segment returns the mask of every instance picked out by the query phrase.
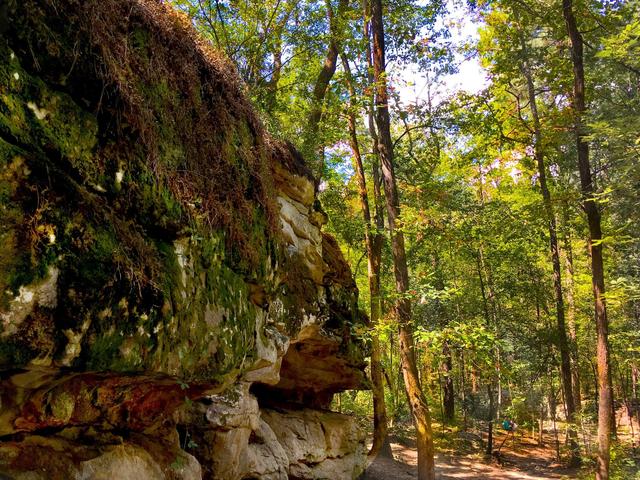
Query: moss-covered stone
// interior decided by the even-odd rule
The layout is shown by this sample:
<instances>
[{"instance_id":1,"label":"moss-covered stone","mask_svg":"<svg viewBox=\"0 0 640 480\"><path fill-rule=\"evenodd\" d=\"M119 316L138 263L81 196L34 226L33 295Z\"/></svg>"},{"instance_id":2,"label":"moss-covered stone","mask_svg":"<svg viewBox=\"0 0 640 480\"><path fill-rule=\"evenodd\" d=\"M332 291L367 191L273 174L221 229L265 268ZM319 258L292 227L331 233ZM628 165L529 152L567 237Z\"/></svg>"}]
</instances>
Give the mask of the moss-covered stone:
<instances>
[{"instance_id":1,"label":"moss-covered stone","mask_svg":"<svg viewBox=\"0 0 640 480\"><path fill-rule=\"evenodd\" d=\"M362 350L350 331L357 319L357 291L339 251L323 258L322 213L315 202L314 186L299 155L289 146L276 143L265 134L227 63L203 45L183 19L161 2L149 0L26 0L11 3L13 23L0 42L0 259L0 368L68 369L72 378L49 380L64 387L58 390L43 386L20 400L19 423L24 431L101 421L120 426L138 422L136 428L146 428L155 415L209 391L218 391L239 380L275 383L289 340L299 343L314 362L299 361L297 373L318 364L335 365L349 373L337 381L325 375L313 386L304 385L303 397L318 393L325 400L337 389L362 386ZM302 384L288 377L286 395ZM55 292L55 303L44 293L43 284ZM298 338L312 332L315 338Z\"/></svg>"},{"instance_id":2,"label":"moss-covered stone","mask_svg":"<svg viewBox=\"0 0 640 480\"><path fill-rule=\"evenodd\" d=\"M275 141L264 132L232 68L197 37L188 20L157 0L23 0L7 4L12 21L0 40L0 371L0 436L6 440L0 450L0 474L17 475L45 468L50 478L70 478L86 462L124 442L140 438L141 458L151 451L165 478L179 478L185 447L194 439L203 446L191 450L214 455L223 465L228 459L210 434L217 428L233 435L233 416L214 417L222 397L240 401L229 393L242 390L254 408L256 417L245 429L242 456L256 433L258 403L279 402L327 407L335 391L365 387L363 348L353 331L358 321L357 290L337 244L320 232L326 216L316 200L314 182L302 158L291 145ZM155 437L160 431L167 443L158 447L138 433Z\"/></svg>"}]
</instances>

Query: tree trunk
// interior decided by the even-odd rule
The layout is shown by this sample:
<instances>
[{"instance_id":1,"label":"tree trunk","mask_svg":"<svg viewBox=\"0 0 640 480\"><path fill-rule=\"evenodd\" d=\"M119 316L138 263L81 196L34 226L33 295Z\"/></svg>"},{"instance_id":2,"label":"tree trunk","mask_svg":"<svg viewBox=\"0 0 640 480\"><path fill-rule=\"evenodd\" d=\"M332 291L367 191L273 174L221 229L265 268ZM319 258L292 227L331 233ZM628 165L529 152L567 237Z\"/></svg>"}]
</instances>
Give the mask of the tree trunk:
<instances>
[{"instance_id":1,"label":"tree trunk","mask_svg":"<svg viewBox=\"0 0 640 480\"><path fill-rule=\"evenodd\" d=\"M369 0L363 0L363 35L366 41L366 45L367 77L368 84L371 88L367 106L367 111L368 127L373 146L372 178L373 182L374 195L375 219L376 233L379 237L381 242L383 241L383 233L385 228L384 221L384 206L382 201L381 182L381 177L378 146L379 141L375 123L375 94L374 83L375 85L374 70L371 47L370 19L371 15Z\"/></svg>"},{"instance_id":2,"label":"tree trunk","mask_svg":"<svg viewBox=\"0 0 640 480\"><path fill-rule=\"evenodd\" d=\"M556 457L556 459L559 463L560 459L560 446L557 428L557 403L555 394L552 383L549 398L549 406L552 419L554 438Z\"/></svg>"},{"instance_id":3,"label":"tree trunk","mask_svg":"<svg viewBox=\"0 0 640 480\"><path fill-rule=\"evenodd\" d=\"M493 433L494 411L494 397L492 388L490 382L487 386L487 391L489 399L489 409L487 423L488 436L486 449L485 451L486 455L491 456L493 453Z\"/></svg>"},{"instance_id":4,"label":"tree trunk","mask_svg":"<svg viewBox=\"0 0 640 480\"><path fill-rule=\"evenodd\" d=\"M359 195L365 226L365 243L368 261L368 279L370 295L370 324L372 332L371 373L374 416L374 428L372 445L369 454L369 458L373 459L380 454L385 457L392 458L392 452L387 433L388 429L384 393L383 375L381 365L381 350L379 338L375 330L381 316L380 291L380 262L382 242L382 235L377 232L372 233L372 223L365 174L357 136L356 121L357 106L354 99L356 94L351 71L347 57L343 52L341 56L350 97L348 115L349 141L353 154L354 164L358 185Z\"/></svg>"},{"instance_id":5,"label":"tree trunk","mask_svg":"<svg viewBox=\"0 0 640 480\"><path fill-rule=\"evenodd\" d=\"M586 111L584 66L583 59L583 41L573 11L572 0L563 0L563 13L570 41L574 76L573 98L578 162L583 200L583 207L586 213L589 227L589 247L591 255L592 283L595 307L595 317L597 336L597 354L599 393L598 416L598 457L596 473L596 480L609 480L611 423L611 415L613 402L610 375L610 367L608 337L608 322L606 309L601 222L600 210L594 198L595 190L590 166L589 151L583 120Z\"/></svg>"},{"instance_id":6,"label":"tree trunk","mask_svg":"<svg viewBox=\"0 0 640 480\"><path fill-rule=\"evenodd\" d=\"M453 422L455 415L455 397L454 392L453 369L451 349L448 341L443 342L443 354L444 360L442 365L443 375L443 402L444 418L446 421Z\"/></svg>"},{"instance_id":7,"label":"tree trunk","mask_svg":"<svg viewBox=\"0 0 640 480\"><path fill-rule=\"evenodd\" d=\"M323 65L317 77L315 82L311 100L311 109L308 116L303 145L303 153L311 157L315 155L318 144L318 139L319 127L322 116L324 101L330 82L336 70L338 57L340 50L340 39L341 33L338 27L339 19L347 8L348 4L348 0L340 0L338 6L337 17L334 15L330 0L326 0L327 14L328 18L330 35L328 48ZM313 170L315 174L319 176L322 171L322 165L315 165Z\"/></svg>"},{"instance_id":8,"label":"tree trunk","mask_svg":"<svg viewBox=\"0 0 640 480\"><path fill-rule=\"evenodd\" d=\"M542 404L540 407L539 417L538 428L538 445L542 447L544 444L544 416L545 412L544 407Z\"/></svg>"},{"instance_id":9,"label":"tree trunk","mask_svg":"<svg viewBox=\"0 0 640 480\"><path fill-rule=\"evenodd\" d=\"M266 112L272 114L277 104L277 94L279 82L281 77L282 65L282 41L280 32L277 32L278 36L277 40L275 42L273 52L273 67L270 78L266 86L265 99L264 103Z\"/></svg>"},{"instance_id":10,"label":"tree trunk","mask_svg":"<svg viewBox=\"0 0 640 480\"><path fill-rule=\"evenodd\" d=\"M444 430L444 425L447 421L452 422L455 416L455 402L453 374L453 360L449 340L445 339L442 348L442 362L440 367L441 377L439 378L442 395L442 417L443 419L442 426ZM434 286L437 291L444 292L445 288L445 282L437 250L433 255L432 262L433 270L435 274L434 282ZM434 301L435 316L440 320L443 327L449 324L449 318L446 310L442 302L437 297Z\"/></svg>"},{"instance_id":11,"label":"tree trunk","mask_svg":"<svg viewBox=\"0 0 640 480\"><path fill-rule=\"evenodd\" d=\"M530 106L534 127L534 152L537 165L542 196L548 225L549 241L553 270L553 280L556 303L556 312L558 344L561 360L561 376L567 416L569 442L571 453L569 464L574 467L580 464L580 452L575 425L575 404L572 386L571 359L569 344L567 337L561 271L560 255L557 234L557 225L550 192L547 182L547 174L544 160L543 143L541 125L537 107L537 102L533 78L527 62L526 44L523 39L522 44L523 54L522 71L526 79Z\"/></svg>"},{"instance_id":12,"label":"tree trunk","mask_svg":"<svg viewBox=\"0 0 640 480\"><path fill-rule=\"evenodd\" d=\"M388 108L388 96L385 71L385 49L382 4L381 0L373 0L372 7L373 58L376 89L376 121L379 139L378 148L382 169L389 228L391 237L396 289L400 297L396 303L396 311L399 327L399 343L402 369L405 387L417 434L418 468L418 480L435 480L434 448L430 414L426 398L421 388L416 361L411 320L411 302L405 295L409 286L408 270L402 230L395 229L400 212L393 160L393 146L390 129L390 118Z\"/></svg>"},{"instance_id":13,"label":"tree trunk","mask_svg":"<svg viewBox=\"0 0 640 480\"><path fill-rule=\"evenodd\" d=\"M572 368L572 389L574 397L575 411L578 416L582 410L581 389L579 359L577 339L577 332L575 318L575 302L574 295L575 287L574 280L573 251L569 232L568 217L568 204L564 202L563 210L564 226L563 242L566 255L565 267L567 286L566 290L567 294L567 310L568 328Z\"/></svg>"}]
</instances>

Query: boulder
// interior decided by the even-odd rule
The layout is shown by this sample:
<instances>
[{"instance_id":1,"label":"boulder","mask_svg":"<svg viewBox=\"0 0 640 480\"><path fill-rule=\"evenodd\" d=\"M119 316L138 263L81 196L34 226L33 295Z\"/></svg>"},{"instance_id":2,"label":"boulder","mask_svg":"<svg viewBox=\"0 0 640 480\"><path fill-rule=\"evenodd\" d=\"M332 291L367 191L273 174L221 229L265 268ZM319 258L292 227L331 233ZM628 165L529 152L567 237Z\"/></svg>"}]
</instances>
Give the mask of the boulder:
<instances>
[{"instance_id":1,"label":"boulder","mask_svg":"<svg viewBox=\"0 0 640 480\"><path fill-rule=\"evenodd\" d=\"M288 471L290 478L305 479L357 479L364 470L366 462L365 435L352 417L332 412L307 409L299 410L272 410L264 409L261 416L272 429L279 443L289 459L289 467Z\"/></svg>"},{"instance_id":2,"label":"boulder","mask_svg":"<svg viewBox=\"0 0 640 480\"><path fill-rule=\"evenodd\" d=\"M57 435L48 437L37 435L28 436L24 440L3 442L0 448L0 463L3 473L17 480L121 480L200 480L202 476L200 465L194 457L180 449L176 444L165 440L138 436L127 441L106 433L84 432L88 435L80 435L78 431L66 430Z\"/></svg>"},{"instance_id":3,"label":"boulder","mask_svg":"<svg viewBox=\"0 0 640 480\"><path fill-rule=\"evenodd\" d=\"M151 478L282 479L287 476L354 475L365 453L347 419L318 410L328 408L335 391L368 387L364 372L366 348L354 331L366 321L357 310L358 291L336 241L321 231L327 219L317 199L316 184L298 151L289 143L275 140L263 129L233 68L196 33L188 18L158 0L23 0L6 4L10 19L0 39L0 396L0 473L19 478Z\"/></svg>"}]
</instances>

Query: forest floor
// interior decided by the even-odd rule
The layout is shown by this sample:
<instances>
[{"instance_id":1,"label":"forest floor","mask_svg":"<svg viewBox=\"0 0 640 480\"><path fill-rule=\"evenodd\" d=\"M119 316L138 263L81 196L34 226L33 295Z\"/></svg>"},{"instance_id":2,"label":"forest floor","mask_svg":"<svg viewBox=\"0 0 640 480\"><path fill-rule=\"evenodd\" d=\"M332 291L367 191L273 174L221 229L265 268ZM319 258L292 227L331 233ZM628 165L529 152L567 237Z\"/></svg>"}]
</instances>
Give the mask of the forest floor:
<instances>
[{"instance_id":1,"label":"forest floor","mask_svg":"<svg viewBox=\"0 0 640 480\"><path fill-rule=\"evenodd\" d=\"M515 446L512 437L501 447L501 464L494 459L488 460L481 454L463 450L438 453L436 457L436 469L439 480L455 479L533 480L554 479L567 479L576 478L578 471L568 469L557 463L551 441L545 447L541 447L532 439L525 437L516 439ZM410 438L395 438L391 441L395 459L378 457L368 468L361 480L413 480L417 478L417 453L414 441ZM496 448L500 445L505 435L499 435L496 439Z\"/></svg>"}]
</instances>

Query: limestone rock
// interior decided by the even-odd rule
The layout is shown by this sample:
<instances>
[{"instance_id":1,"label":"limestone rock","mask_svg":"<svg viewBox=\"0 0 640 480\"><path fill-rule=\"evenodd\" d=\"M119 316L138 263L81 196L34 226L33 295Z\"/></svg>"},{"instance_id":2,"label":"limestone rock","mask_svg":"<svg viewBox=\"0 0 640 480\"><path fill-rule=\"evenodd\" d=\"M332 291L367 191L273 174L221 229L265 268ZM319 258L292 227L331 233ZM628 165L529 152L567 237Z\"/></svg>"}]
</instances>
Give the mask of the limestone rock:
<instances>
[{"instance_id":1,"label":"limestone rock","mask_svg":"<svg viewBox=\"0 0 640 480\"><path fill-rule=\"evenodd\" d=\"M309 411L289 412L281 414L273 410L263 410L262 417L266 423L270 426L278 440L288 456L290 465L294 466L299 463L307 465L319 463L327 458L326 445L322 424L313 415L309 415Z\"/></svg>"},{"instance_id":2,"label":"limestone rock","mask_svg":"<svg viewBox=\"0 0 640 480\"><path fill-rule=\"evenodd\" d=\"M68 438L71 432L62 431L59 436L47 437L35 435L26 437L21 441L4 442L0 447L0 475L7 475L12 478L26 480L168 480L200 480L202 476L200 465L195 458L165 440L137 436L126 442L121 439L104 434L90 433L88 437Z\"/></svg>"},{"instance_id":3,"label":"limestone rock","mask_svg":"<svg viewBox=\"0 0 640 480\"><path fill-rule=\"evenodd\" d=\"M202 477L200 465L194 457L184 452L179 453L169 467L172 471L165 473L157 462L150 456L148 452L138 447L126 445L114 447L97 457L80 463L78 471L74 478L76 480L139 480L143 479L154 480L165 480L171 478L183 480L200 480Z\"/></svg>"},{"instance_id":4,"label":"limestone rock","mask_svg":"<svg viewBox=\"0 0 640 480\"><path fill-rule=\"evenodd\" d=\"M264 316L260 315L256 321L256 359L253 364L244 375L244 380L248 382L258 382L266 384L277 384L280 379L280 370L283 357L289 347L290 338L285 335L272 326L264 326L263 324L266 320Z\"/></svg>"},{"instance_id":5,"label":"limestone rock","mask_svg":"<svg viewBox=\"0 0 640 480\"><path fill-rule=\"evenodd\" d=\"M0 321L2 328L0 335L2 337L13 335L17 332L20 325L33 311L35 307L55 308L57 304L57 285L59 270L55 267L50 267L45 277L42 281L27 285L21 286L17 295L11 301L7 312L0 312Z\"/></svg>"},{"instance_id":6,"label":"limestone rock","mask_svg":"<svg viewBox=\"0 0 640 480\"><path fill-rule=\"evenodd\" d=\"M253 432L252 439L248 446L244 476L247 478L259 478L265 480L287 480L289 468L289 457L271 428L264 420L261 420L258 428Z\"/></svg>"},{"instance_id":7,"label":"limestone rock","mask_svg":"<svg viewBox=\"0 0 640 480\"><path fill-rule=\"evenodd\" d=\"M364 321L357 308L357 289L336 242L321 231L327 219L316 197L316 182L293 145L270 138L254 112L233 69L203 42L187 20L164 2L153 0L24 0L8 3L9 17L0 46L0 326L0 437L0 472L22 478L77 479L284 479L288 476L350 478L359 471L364 452L359 434L347 418L302 407L327 408L335 391L367 387L364 373L366 350L353 328Z\"/></svg>"},{"instance_id":8,"label":"limestone rock","mask_svg":"<svg viewBox=\"0 0 640 480\"><path fill-rule=\"evenodd\" d=\"M258 403L255 397L249 393L249 384L246 383L227 390L224 394L208 396L208 401L209 405L206 410L206 418L212 429L224 429L245 428L252 431L258 427L259 417L259 410Z\"/></svg>"},{"instance_id":9,"label":"limestone rock","mask_svg":"<svg viewBox=\"0 0 640 480\"><path fill-rule=\"evenodd\" d=\"M365 436L352 417L335 413L307 409L294 411L278 411L265 409L262 413L263 420L270 426L289 460L289 474L292 478L307 479L356 479L364 470L366 458L364 441Z\"/></svg>"}]
</instances>

